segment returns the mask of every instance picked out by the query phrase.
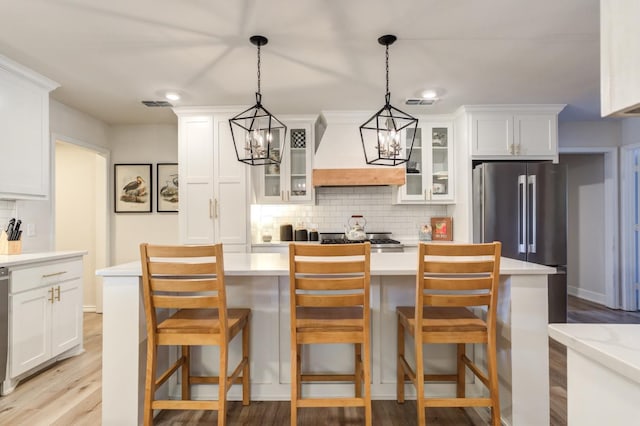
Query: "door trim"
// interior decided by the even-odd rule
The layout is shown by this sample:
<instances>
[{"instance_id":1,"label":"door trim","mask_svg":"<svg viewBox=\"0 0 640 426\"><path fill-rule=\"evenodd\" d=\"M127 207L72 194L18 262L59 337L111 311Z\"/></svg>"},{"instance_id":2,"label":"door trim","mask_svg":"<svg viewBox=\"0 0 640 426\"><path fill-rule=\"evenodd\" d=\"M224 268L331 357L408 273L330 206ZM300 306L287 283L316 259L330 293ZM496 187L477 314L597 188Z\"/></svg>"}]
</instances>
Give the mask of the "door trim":
<instances>
[{"instance_id":1,"label":"door trim","mask_svg":"<svg viewBox=\"0 0 640 426\"><path fill-rule=\"evenodd\" d=\"M634 170L633 151L640 148L640 144L624 145L621 151L621 191L620 195L621 201L621 243L624 253L621 257L621 308L624 310L635 311L639 309L636 298L636 290L633 275L636 252L633 238L628 237L634 234L634 221L633 212L635 203L634 196Z\"/></svg>"}]
</instances>

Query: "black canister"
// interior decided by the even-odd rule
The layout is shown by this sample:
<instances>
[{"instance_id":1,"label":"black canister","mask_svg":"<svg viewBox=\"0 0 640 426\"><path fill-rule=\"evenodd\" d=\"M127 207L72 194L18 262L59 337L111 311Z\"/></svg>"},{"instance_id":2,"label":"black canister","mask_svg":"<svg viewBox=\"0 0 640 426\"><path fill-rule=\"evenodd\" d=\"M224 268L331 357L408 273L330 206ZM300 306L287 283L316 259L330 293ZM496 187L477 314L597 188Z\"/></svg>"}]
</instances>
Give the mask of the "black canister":
<instances>
[{"instance_id":1,"label":"black canister","mask_svg":"<svg viewBox=\"0 0 640 426\"><path fill-rule=\"evenodd\" d=\"M293 241L293 226L290 224L280 225L280 241Z\"/></svg>"},{"instance_id":2,"label":"black canister","mask_svg":"<svg viewBox=\"0 0 640 426\"><path fill-rule=\"evenodd\" d=\"M308 233L306 229L296 229L295 232L295 241L308 241Z\"/></svg>"},{"instance_id":3,"label":"black canister","mask_svg":"<svg viewBox=\"0 0 640 426\"><path fill-rule=\"evenodd\" d=\"M319 241L319 235L318 231L310 231L309 234L309 241Z\"/></svg>"}]
</instances>

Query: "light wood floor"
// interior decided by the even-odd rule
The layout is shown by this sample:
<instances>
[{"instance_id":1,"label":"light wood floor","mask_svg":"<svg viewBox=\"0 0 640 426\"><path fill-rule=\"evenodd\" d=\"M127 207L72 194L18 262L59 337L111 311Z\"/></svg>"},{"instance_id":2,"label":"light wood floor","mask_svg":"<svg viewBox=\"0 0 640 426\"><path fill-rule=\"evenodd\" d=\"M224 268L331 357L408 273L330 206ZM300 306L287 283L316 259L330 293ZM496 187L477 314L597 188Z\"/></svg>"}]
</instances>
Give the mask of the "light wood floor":
<instances>
[{"instance_id":1,"label":"light wood floor","mask_svg":"<svg viewBox=\"0 0 640 426\"><path fill-rule=\"evenodd\" d=\"M59 362L40 374L22 382L12 394L0 398L0 425L100 425L101 413L101 314L85 314L85 354ZM228 425L283 425L289 422L289 403L253 401L249 407L243 407L240 402L231 402L228 414ZM551 426L566 426L566 349L550 339ZM612 310L571 297L569 305L569 322L640 323L640 313L630 313ZM303 409L299 411L299 425L362 425L361 409ZM415 425L415 402L409 401L402 405L394 401L373 401L373 425ZM486 412L479 415L471 410L453 409L429 409L428 422L433 425L487 425ZM216 412L183 412L165 411L155 420L157 425L184 425L215 424Z\"/></svg>"}]
</instances>

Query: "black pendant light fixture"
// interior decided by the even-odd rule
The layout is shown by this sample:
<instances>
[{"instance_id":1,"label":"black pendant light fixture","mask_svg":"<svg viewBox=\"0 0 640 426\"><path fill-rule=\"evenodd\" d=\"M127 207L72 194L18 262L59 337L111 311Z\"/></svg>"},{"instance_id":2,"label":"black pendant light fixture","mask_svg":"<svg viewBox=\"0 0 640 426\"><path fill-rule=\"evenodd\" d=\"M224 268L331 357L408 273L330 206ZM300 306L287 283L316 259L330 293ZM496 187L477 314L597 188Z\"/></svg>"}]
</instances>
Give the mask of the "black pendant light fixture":
<instances>
[{"instance_id":1,"label":"black pendant light fixture","mask_svg":"<svg viewBox=\"0 0 640 426\"><path fill-rule=\"evenodd\" d=\"M257 47L257 80L256 105L242 112L229 120L234 145L238 161L254 166L258 165L279 164L281 161L284 144L277 141L284 141L287 127L263 107L261 100L260 48L268 43L267 37L259 35L250 36L250 42Z\"/></svg>"},{"instance_id":2,"label":"black pendant light fixture","mask_svg":"<svg viewBox=\"0 0 640 426\"><path fill-rule=\"evenodd\" d=\"M389 46L395 42L397 38L393 35L385 35L378 38L378 42L386 48L386 84L385 105L373 116L360 126L360 133L367 164L390 166L394 166L405 163L409 160L414 142L418 120L410 115L394 107L390 103L389 78Z\"/></svg>"}]
</instances>

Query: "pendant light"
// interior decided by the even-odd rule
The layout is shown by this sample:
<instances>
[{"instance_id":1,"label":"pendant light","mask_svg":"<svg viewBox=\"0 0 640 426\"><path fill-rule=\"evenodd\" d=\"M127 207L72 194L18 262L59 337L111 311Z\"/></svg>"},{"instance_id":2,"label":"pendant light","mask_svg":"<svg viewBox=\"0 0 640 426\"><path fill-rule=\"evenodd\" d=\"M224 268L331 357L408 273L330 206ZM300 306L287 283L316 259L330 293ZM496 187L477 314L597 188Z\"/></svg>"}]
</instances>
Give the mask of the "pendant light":
<instances>
[{"instance_id":1,"label":"pendant light","mask_svg":"<svg viewBox=\"0 0 640 426\"><path fill-rule=\"evenodd\" d=\"M385 35L378 38L378 42L386 48L386 84L385 105L372 117L360 126L360 133L367 164L390 166L394 166L405 163L410 159L418 123L417 119L406 113L394 107L390 103L389 78L389 46L395 42L397 38L393 35Z\"/></svg>"},{"instance_id":2,"label":"pendant light","mask_svg":"<svg viewBox=\"0 0 640 426\"><path fill-rule=\"evenodd\" d=\"M250 42L257 47L257 80L256 105L242 112L229 120L234 145L238 161L254 166L258 165L279 164L281 161L284 144L279 142L285 140L286 126L264 108L261 102L260 57L261 47L267 44L268 40L265 36L255 35L250 38Z\"/></svg>"}]
</instances>

